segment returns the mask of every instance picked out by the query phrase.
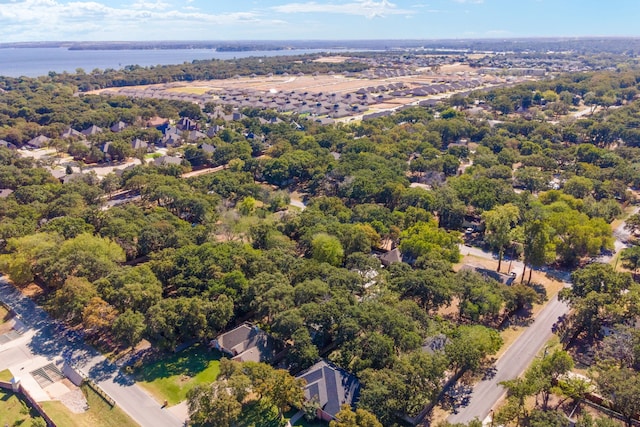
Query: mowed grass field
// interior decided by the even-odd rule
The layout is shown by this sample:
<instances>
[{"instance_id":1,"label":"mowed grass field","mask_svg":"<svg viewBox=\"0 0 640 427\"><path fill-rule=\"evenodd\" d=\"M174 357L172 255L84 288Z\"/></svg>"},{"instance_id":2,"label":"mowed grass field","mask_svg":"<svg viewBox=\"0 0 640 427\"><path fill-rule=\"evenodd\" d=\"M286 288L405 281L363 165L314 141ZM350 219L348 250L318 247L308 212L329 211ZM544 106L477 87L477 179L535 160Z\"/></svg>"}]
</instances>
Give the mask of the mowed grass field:
<instances>
[{"instance_id":1,"label":"mowed grass field","mask_svg":"<svg viewBox=\"0 0 640 427\"><path fill-rule=\"evenodd\" d=\"M30 427L33 425L33 421L40 418L37 412L29 408L24 400L18 397L18 395L9 391L0 388L0 426L15 426Z\"/></svg>"},{"instance_id":2,"label":"mowed grass field","mask_svg":"<svg viewBox=\"0 0 640 427\"><path fill-rule=\"evenodd\" d=\"M78 414L72 413L64 404L59 401L52 401L42 402L42 407L50 418L59 426L92 427L135 427L139 425L129 417L126 413L116 406L112 407L100 396L88 386L81 386L82 390L85 395L90 409L84 413Z\"/></svg>"},{"instance_id":3,"label":"mowed grass field","mask_svg":"<svg viewBox=\"0 0 640 427\"><path fill-rule=\"evenodd\" d=\"M208 350L204 345L195 345L176 354L171 354L156 361L148 363L137 369L135 376L137 382L157 399L159 403L167 400L170 405L174 405L185 399L187 392L197 385L214 382L219 374L219 361L223 354L215 350Z\"/></svg>"},{"instance_id":4,"label":"mowed grass field","mask_svg":"<svg viewBox=\"0 0 640 427\"><path fill-rule=\"evenodd\" d=\"M11 316L9 312L4 306L0 304L0 325L1 325L6 322L11 318Z\"/></svg>"},{"instance_id":5,"label":"mowed grass field","mask_svg":"<svg viewBox=\"0 0 640 427\"><path fill-rule=\"evenodd\" d=\"M186 87L180 87L167 89L167 92L173 92L191 94L197 95L201 95L206 93L212 90L212 88L210 87L184 86Z\"/></svg>"}]
</instances>

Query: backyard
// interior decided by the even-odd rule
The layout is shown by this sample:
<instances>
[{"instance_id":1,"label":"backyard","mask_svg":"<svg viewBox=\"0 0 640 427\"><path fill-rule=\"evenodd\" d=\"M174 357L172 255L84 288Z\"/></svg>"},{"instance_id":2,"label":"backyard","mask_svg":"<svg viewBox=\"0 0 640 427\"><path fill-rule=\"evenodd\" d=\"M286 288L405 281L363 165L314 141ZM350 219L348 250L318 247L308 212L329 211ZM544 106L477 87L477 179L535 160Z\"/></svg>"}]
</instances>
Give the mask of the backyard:
<instances>
[{"instance_id":1,"label":"backyard","mask_svg":"<svg viewBox=\"0 0 640 427\"><path fill-rule=\"evenodd\" d=\"M47 401L41 403L43 408L49 417L59 426L96 427L133 427L137 425L129 416L116 406L112 407L100 396L88 386L84 385L81 388L86 397L89 408L86 412L79 414L72 413L64 404L59 401Z\"/></svg>"},{"instance_id":2,"label":"backyard","mask_svg":"<svg viewBox=\"0 0 640 427\"><path fill-rule=\"evenodd\" d=\"M37 426L44 426L42 418L38 416L37 412L29 408L24 400L20 398L16 394L0 388L0 426L20 426L24 427ZM34 420L40 420L40 424Z\"/></svg>"},{"instance_id":3,"label":"backyard","mask_svg":"<svg viewBox=\"0 0 640 427\"><path fill-rule=\"evenodd\" d=\"M208 350L205 346L198 344L175 354L170 354L151 362L144 364L135 371L136 380L160 402L167 400L170 406L177 404L185 399L187 392L197 385L210 383L216 380L219 372L219 360L223 355L215 350Z\"/></svg>"},{"instance_id":4,"label":"backyard","mask_svg":"<svg viewBox=\"0 0 640 427\"><path fill-rule=\"evenodd\" d=\"M10 312L7 310L8 309L1 304L0 305L0 326L11 318Z\"/></svg>"}]
</instances>

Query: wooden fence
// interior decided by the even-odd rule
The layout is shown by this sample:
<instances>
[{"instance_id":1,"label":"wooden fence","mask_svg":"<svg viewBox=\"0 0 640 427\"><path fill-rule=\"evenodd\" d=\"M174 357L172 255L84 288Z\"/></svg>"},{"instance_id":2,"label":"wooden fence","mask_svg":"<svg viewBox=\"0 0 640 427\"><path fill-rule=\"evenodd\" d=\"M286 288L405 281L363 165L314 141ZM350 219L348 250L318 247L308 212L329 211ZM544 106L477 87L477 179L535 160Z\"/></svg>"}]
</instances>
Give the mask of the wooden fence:
<instances>
[{"instance_id":1,"label":"wooden fence","mask_svg":"<svg viewBox=\"0 0 640 427\"><path fill-rule=\"evenodd\" d=\"M88 378L85 378L84 382L95 392L101 397L112 407L116 406L116 402L98 385L95 382Z\"/></svg>"}]
</instances>

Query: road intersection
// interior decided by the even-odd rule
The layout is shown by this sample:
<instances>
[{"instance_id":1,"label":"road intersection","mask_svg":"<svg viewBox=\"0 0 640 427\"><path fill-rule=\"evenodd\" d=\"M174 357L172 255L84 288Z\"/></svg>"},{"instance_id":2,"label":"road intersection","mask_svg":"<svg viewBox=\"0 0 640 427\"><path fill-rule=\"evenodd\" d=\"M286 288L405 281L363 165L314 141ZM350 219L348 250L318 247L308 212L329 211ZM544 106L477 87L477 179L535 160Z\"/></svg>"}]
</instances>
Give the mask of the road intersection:
<instances>
[{"instance_id":1,"label":"road intersection","mask_svg":"<svg viewBox=\"0 0 640 427\"><path fill-rule=\"evenodd\" d=\"M9 369L14 376L20 377L23 385L37 399L47 400L48 396L28 373L34 369L49 363L60 365L66 360L70 362L80 371L93 381L116 402L116 405L126 412L131 418L143 427L177 427L185 425L185 420L166 409L162 408L160 404L137 385L131 378L124 374L112 363L94 349L85 344L81 336L65 327L59 322L52 319L30 299L23 295L3 278L0 278L0 299L17 313L19 321L22 325L22 335L8 342L0 344L0 370Z\"/></svg>"},{"instance_id":2,"label":"road intersection","mask_svg":"<svg viewBox=\"0 0 640 427\"><path fill-rule=\"evenodd\" d=\"M467 423L475 418L482 420L486 419L495 405L505 395L505 390L499 383L503 381L516 378L525 371L553 334L552 328L559 318L569 313L569 307L555 295L538 314L532 324L521 334L498 360L494 366L493 375L476 383L468 400L468 404L449 416L447 420L451 423ZM628 246L626 242L629 236L629 232L625 228L624 220L613 232L615 249L611 255L604 255L594 259L595 262L609 263L613 259L613 255ZM493 260L497 258L490 252L484 251L478 248L460 245L460 254ZM556 270L546 268L542 271L564 282L566 286L570 286L571 272ZM511 266L510 271L516 271L520 274L524 266L522 262L513 260ZM635 208L632 213L637 213L640 208Z\"/></svg>"}]
</instances>

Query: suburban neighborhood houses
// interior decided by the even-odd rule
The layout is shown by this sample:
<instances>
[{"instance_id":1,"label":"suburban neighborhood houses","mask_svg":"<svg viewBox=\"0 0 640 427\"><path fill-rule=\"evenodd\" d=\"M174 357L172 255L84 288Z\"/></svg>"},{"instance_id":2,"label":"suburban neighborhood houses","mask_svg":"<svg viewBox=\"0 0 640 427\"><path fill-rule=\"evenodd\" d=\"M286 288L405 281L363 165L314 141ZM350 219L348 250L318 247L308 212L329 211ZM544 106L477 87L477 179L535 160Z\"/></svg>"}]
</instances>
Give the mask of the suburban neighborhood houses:
<instances>
[{"instance_id":1,"label":"suburban neighborhood houses","mask_svg":"<svg viewBox=\"0 0 640 427\"><path fill-rule=\"evenodd\" d=\"M612 54L592 40L581 50L552 51L547 40L502 51L419 47L370 52L314 53L285 59L265 57L50 74L36 78L0 78L0 422L29 425L154 426L242 426L373 427L400 426L609 427L636 424L640 405L640 286L639 282L640 190L640 74L635 56L625 48Z\"/></svg>"}]
</instances>

